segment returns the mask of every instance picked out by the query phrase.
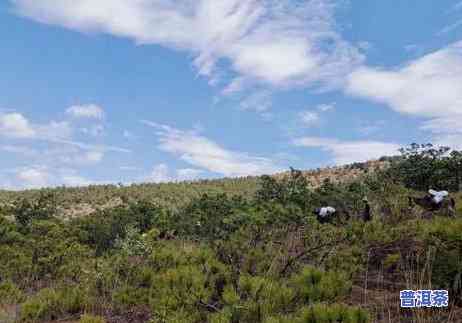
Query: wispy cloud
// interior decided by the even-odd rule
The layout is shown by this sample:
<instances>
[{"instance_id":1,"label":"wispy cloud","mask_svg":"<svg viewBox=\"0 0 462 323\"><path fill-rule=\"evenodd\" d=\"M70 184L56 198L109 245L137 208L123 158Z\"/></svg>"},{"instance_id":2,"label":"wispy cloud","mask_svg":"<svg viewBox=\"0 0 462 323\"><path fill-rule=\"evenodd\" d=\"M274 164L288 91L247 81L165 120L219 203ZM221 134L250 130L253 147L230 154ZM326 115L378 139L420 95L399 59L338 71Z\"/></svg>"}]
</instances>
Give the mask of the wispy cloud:
<instances>
[{"instance_id":1,"label":"wispy cloud","mask_svg":"<svg viewBox=\"0 0 462 323\"><path fill-rule=\"evenodd\" d=\"M39 188L46 187L49 183L49 178L50 176L46 170L37 168L25 168L17 172L16 177L18 181L19 181L24 188Z\"/></svg>"},{"instance_id":2,"label":"wispy cloud","mask_svg":"<svg viewBox=\"0 0 462 323\"><path fill-rule=\"evenodd\" d=\"M446 26L440 30L440 31L436 34L440 36L451 32L455 30L460 27L462 27L462 19L459 20L453 23Z\"/></svg>"},{"instance_id":3,"label":"wispy cloud","mask_svg":"<svg viewBox=\"0 0 462 323\"><path fill-rule=\"evenodd\" d=\"M112 152L126 153L130 153L133 152L129 149L116 146L108 145L93 144L85 143L77 141L70 140L54 139L53 142L73 146L79 148L83 150L103 151Z\"/></svg>"},{"instance_id":4,"label":"wispy cloud","mask_svg":"<svg viewBox=\"0 0 462 323\"><path fill-rule=\"evenodd\" d=\"M74 187L81 186L109 184L109 182L92 180L78 174L77 170L70 168L54 168L47 165L33 165L8 170L5 177L5 174L0 174L0 178L2 179L2 184L0 187L3 189L17 190L28 189L36 189L48 187L55 187L64 185Z\"/></svg>"},{"instance_id":5,"label":"wispy cloud","mask_svg":"<svg viewBox=\"0 0 462 323\"><path fill-rule=\"evenodd\" d=\"M317 107L301 111L302 112L298 113L298 118L300 122L303 127L311 127L320 126L323 121L323 119L322 114L335 109L335 103L329 103L327 104L320 104L316 106Z\"/></svg>"},{"instance_id":6,"label":"wispy cloud","mask_svg":"<svg viewBox=\"0 0 462 323\"><path fill-rule=\"evenodd\" d=\"M236 80L255 80L277 86L300 85L311 85L321 83L336 84L355 66L363 60L362 54L340 36L336 29L334 18L337 2L333 0L310 0L301 2L264 0L209 0L149 1L115 0L107 1L79 0L70 1L48 0L13 0L12 4L17 13L43 23L57 25L84 32L99 32L132 39L140 44L157 44L171 48L190 51L194 56L194 63L200 75L209 76L215 84L217 75L221 75L216 63L222 59L227 60L233 71L238 74Z\"/></svg>"},{"instance_id":7,"label":"wispy cloud","mask_svg":"<svg viewBox=\"0 0 462 323\"><path fill-rule=\"evenodd\" d=\"M260 115L263 119L268 120L272 119L273 115L270 111L273 105L272 100L272 92L268 90L258 90L246 96L240 101L239 106L241 110L246 111L254 111Z\"/></svg>"},{"instance_id":8,"label":"wispy cloud","mask_svg":"<svg viewBox=\"0 0 462 323\"><path fill-rule=\"evenodd\" d=\"M183 169L179 169L175 171L170 169L166 164L159 164L154 166L150 173L143 180L148 182L161 183L171 182L186 181L194 180L198 178L203 172L202 170L189 168Z\"/></svg>"},{"instance_id":9,"label":"wispy cloud","mask_svg":"<svg viewBox=\"0 0 462 323\"><path fill-rule=\"evenodd\" d=\"M437 138L441 138L461 132L462 126L462 42L458 42L447 47L412 61L403 67L389 70L367 67L363 67L351 74L346 92L352 95L364 98L387 105L397 112L424 118L426 119L421 128L437 134Z\"/></svg>"},{"instance_id":10,"label":"wispy cloud","mask_svg":"<svg viewBox=\"0 0 462 323\"><path fill-rule=\"evenodd\" d=\"M0 115L0 139L5 139L9 143L0 145L0 152L23 156L19 164L26 165L1 180L0 187L27 188L34 188L46 186L86 184L95 182L82 177L75 171L68 173L63 173L59 170L65 167L69 168L91 166L101 163L108 152L131 153L129 149L110 145L86 143L75 140L75 125L67 121L51 121L43 123L38 123L31 121L21 113L13 112Z\"/></svg>"},{"instance_id":11,"label":"wispy cloud","mask_svg":"<svg viewBox=\"0 0 462 323\"><path fill-rule=\"evenodd\" d=\"M176 155L182 160L194 166L225 176L237 176L256 175L279 172L281 168L274 164L272 160L262 157L255 157L247 153L229 150L222 147L213 141L192 131L184 131L172 127L143 120L142 122L147 125L155 128L159 143L158 148L169 153Z\"/></svg>"},{"instance_id":12,"label":"wispy cloud","mask_svg":"<svg viewBox=\"0 0 462 323\"><path fill-rule=\"evenodd\" d=\"M44 140L65 139L71 137L72 133L72 129L69 123L65 121L55 122L57 121L51 121L46 124L36 124L31 122L24 116L20 113L14 112L15 113L0 114L0 136L12 139L35 139Z\"/></svg>"},{"instance_id":13,"label":"wispy cloud","mask_svg":"<svg viewBox=\"0 0 462 323\"><path fill-rule=\"evenodd\" d=\"M293 140L293 144L298 147L319 148L332 154L334 163L340 165L356 162L361 162L366 161L384 156L396 155L400 146L399 144L374 141L343 141L329 138L309 137L304 137Z\"/></svg>"},{"instance_id":14,"label":"wispy cloud","mask_svg":"<svg viewBox=\"0 0 462 323\"><path fill-rule=\"evenodd\" d=\"M330 103L326 104L321 104L316 107L318 111L324 112L331 111L335 109L335 105L337 105L334 103Z\"/></svg>"},{"instance_id":15,"label":"wispy cloud","mask_svg":"<svg viewBox=\"0 0 462 323\"><path fill-rule=\"evenodd\" d=\"M240 102L240 106L242 110L251 110L255 111L259 113L265 113L271 108L272 104L271 95L270 91L261 90L263 91L258 91L246 97Z\"/></svg>"},{"instance_id":16,"label":"wispy cloud","mask_svg":"<svg viewBox=\"0 0 462 323\"><path fill-rule=\"evenodd\" d=\"M18 113L9 113L7 114L0 115L0 135L11 138L32 138L36 136L36 132L33 128L29 121L22 114Z\"/></svg>"},{"instance_id":17,"label":"wispy cloud","mask_svg":"<svg viewBox=\"0 0 462 323\"><path fill-rule=\"evenodd\" d=\"M39 153L37 150L30 147L19 145L2 145L1 147L0 145L0 150L10 153L18 154L29 157L37 156Z\"/></svg>"},{"instance_id":18,"label":"wispy cloud","mask_svg":"<svg viewBox=\"0 0 462 323\"><path fill-rule=\"evenodd\" d=\"M303 111L299 113L299 117L301 121L305 127L310 127L318 125L320 121L320 117L318 113L314 111Z\"/></svg>"},{"instance_id":19,"label":"wispy cloud","mask_svg":"<svg viewBox=\"0 0 462 323\"><path fill-rule=\"evenodd\" d=\"M87 104L85 105L76 105L69 107L66 111L67 114L75 118L87 118L100 120L104 118L104 112L103 108L98 105L94 104Z\"/></svg>"}]
</instances>

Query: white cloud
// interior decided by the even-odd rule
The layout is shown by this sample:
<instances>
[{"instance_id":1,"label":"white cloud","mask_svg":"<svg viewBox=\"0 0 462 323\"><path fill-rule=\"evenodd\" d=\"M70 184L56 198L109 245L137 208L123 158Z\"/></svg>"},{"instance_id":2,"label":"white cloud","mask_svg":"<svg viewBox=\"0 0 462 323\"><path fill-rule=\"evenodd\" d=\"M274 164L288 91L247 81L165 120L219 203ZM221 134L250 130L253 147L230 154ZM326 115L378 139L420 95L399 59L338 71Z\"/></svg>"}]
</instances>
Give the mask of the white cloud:
<instances>
[{"instance_id":1,"label":"white cloud","mask_svg":"<svg viewBox=\"0 0 462 323\"><path fill-rule=\"evenodd\" d=\"M49 175L46 170L41 169L37 168L25 168L18 171L16 177L19 182L20 186L27 188L40 188L45 187L49 184L48 179L49 181Z\"/></svg>"},{"instance_id":2,"label":"white cloud","mask_svg":"<svg viewBox=\"0 0 462 323\"><path fill-rule=\"evenodd\" d=\"M124 130L122 135L123 135L124 138L132 140L133 139L137 139L138 137L131 132L127 130Z\"/></svg>"},{"instance_id":3,"label":"white cloud","mask_svg":"<svg viewBox=\"0 0 462 323\"><path fill-rule=\"evenodd\" d=\"M63 144L76 147L82 150L86 150L86 151L90 150L94 151L111 152L129 153L133 152L129 149L124 148L116 146L109 145L105 145L91 144L70 140L56 139L51 142Z\"/></svg>"},{"instance_id":4,"label":"white cloud","mask_svg":"<svg viewBox=\"0 0 462 323\"><path fill-rule=\"evenodd\" d=\"M103 160L104 156L104 152L102 151L88 151L82 152L77 150L74 154L68 154L59 158L64 162L73 165L92 165L100 163Z\"/></svg>"},{"instance_id":5,"label":"white cloud","mask_svg":"<svg viewBox=\"0 0 462 323\"><path fill-rule=\"evenodd\" d=\"M263 91L258 91L246 97L240 102L240 106L242 110L252 110L261 113L263 113L267 111L271 108L272 104L271 96L272 96L270 91L266 91L262 90Z\"/></svg>"},{"instance_id":6,"label":"white cloud","mask_svg":"<svg viewBox=\"0 0 462 323\"><path fill-rule=\"evenodd\" d=\"M333 139L313 137L304 137L293 140L293 144L300 147L307 147L320 148L332 154L334 163L339 165L348 164L355 162L362 162L378 158L385 156L396 155L400 146L398 144L373 141L341 141Z\"/></svg>"},{"instance_id":7,"label":"white cloud","mask_svg":"<svg viewBox=\"0 0 462 323\"><path fill-rule=\"evenodd\" d=\"M426 118L422 128L440 134L444 133L448 134L459 133L462 125L462 42L458 42L447 47L412 61L401 68L390 70L366 67L360 68L350 75L346 93L388 105L395 111L406 114Z\"/></svg>"},{"instance_id":8,"label":"white cloud","mask_svg":"<svg viewBox=\"0 0 462 323\"><path fill-rule=\"evenodd\" d=\"M48 140L64 140L69 138L72 136L73 130L72 126L67 122L64 121L60 122L51 121L50 123L43 125L37 125L35 126L37 134L37 139Z\"/></svg>"},{"instance_id":9,"label":"white cloud","mask_svg":"<svg viewBox=\"0 0 462 323\"><path fill-rule=\"evenodd\" d=\"M449 114L460 114L462 103L462 41L441 50L418 59L399 69L389 71L381 69L366 67L360 68L350 75L346 91L350 94L374 100L388 105L399 112L420 116L433 117L443 117Z\"/></svg>"},{"instance_id":10,"label":"white cloud","mask_svg":"<svg viewBox=\"0 0 462 323\"><path fill-rule=\"evenodd\" d=\"M69 122L63 121L50 121L49 123L41 124L36 124L31 122L20 113L9 113L11 114L0 115L0 136L4 136L16 139L28 139L39 140L51 143L76 147L82 150L105 151L110 151L127 153L132 152L128 149L107 145L95 145L72 140L74 131L73 127ZM97 125L96 133L102 131L100 127Z\"/></svg>"},{"instance_id":11,"label":"white cloud","mask_svg":"<svg viewBox=\"0 0 462 323\"><path fill-rule=\"evenodd\" d=\"M169 170L167 165L165 164L159 164L154 167L149 175L146 179L146 180L151 182L158 183L168 182L172 181L171 177L169 175Z\"/></svg>"},{"instance_id":12,"label":"white cloud","mask_svg":"<svg viewBox=\"0 0 462 323\"><path fill-rule=\"evenodd\" d=\"M153 168L149 175L145 178L143 180L156 183L163 183L170 182L187 181L197 179L203 172L202 170L189 168L181 169L174 171L170 170L170 169L167 165L162 163L155 166Z\"/></svg>"},{"instance_id":13,"label":"white cloud","mask_svg":"<svg viewBox=\"0 0 462 323\"><path fill-rule=\"evenodd\" d=\"M94 181L90 180L78 175L72 174L67 174L69 175L64 175L62 176L60 182L61 180L62 184L67 186L74 187L86 186L99 183ZM102 184L104 184L102 182L98 184Z\"/></svg>"},{"instance_id":14,"label":"white cloud","mask_svg":"<svg viewBox=\"0 0 462 323\"><path fill-rule=\"evenodd\" d=\"M35 136L36 132L30 123L22 114L18 113L10 113L6 114L0 115L0 135L11 138L31 138Z\"/></svg>"},{"instance_id":15,"label":"white cloud","mask_svg":"<svg viewBox=\"0 0 462 323\"><path fill-rule=\"evenodd\" d=\"M272 96L271 91L265 90L259 90L243 98L240 103L240 109L246 111L254 111L258 113L262 118L266 120L270 120L273 116L270 110L272 106Z\"/></svg>"},{"instance_id":16,"label":"white cloud","mask_svg":"<svg viewBox=\"0 0 462 323\"><path fill-rule=\"evenodd\" d=\"M99 106L95 104L89 104L87 105L76 105L69 107L66 111L66 113L75 118L85 118L96 119L100 120L104 118L104 109Z\"/></svg>"},{"instance_id":17,"label":"white cloud","mask_svg":"<svg viewBox=\"0 0 462 323\"><path fill-rule=\"evenodd\" d=\"M92 125L88 127L81 128L80 131L84 134L89 135L94 137L98 137L102 136L105 132L105 128L104 125L100 124L95 124L97 125Z\"/></svg>"},{"instance_id":18,"label":"white cloud","mask_svg":"<svg viewBox=\"0 0 462 323\"><path fill-rule=\"evenodd\" d=\"M301 124L305 127L309 127L320 126L321 122L322 122L322 118L321 114L332 110L335 108L335 103L330 103L328 104L320 104L315 107L315 109L310 109L302 111L298 114L298 118Z\"/></svg>"},{"instance_id":19,"label":"white cloud","mask_svg":"<svg viewBox=\"0 0 462 323\"><path fill-rule=\"evenodd\" d=\"M336 4L335 0L309 0L301 2L266 0L181 0L175 1L141 0L88 0L12 0L15 9L19 14L43 23L47 23L85 32L100 32L131 39L142 44L156 44L176 49L186 50L194 54L194 63L200 74L208 76L214 83L219 72L216 63L222 59L228 60L232 69L238 74L237 80L247 79L258 80L274 85L283 86L296 84L311 85L319 83L336 83L356 65L362 61L363 57L356 48L348 43L337 33L334 19Z\"/></svg>"},{"instance_id":20,"label":"white cloud","mask_svg":"<svg viewBox=\"0 0 462 323\"><path fill-rule=\"evenodd\" d=\"M68 122L59 122L51 121L47 124L34 124L21 114L16 112L7 114L0 115L0 136L4 136L8 138L21 139L34 139L47 140L64 139L69 138L72 134L72 128Z\"/></svg>"},{"instance_id":21,"label":"white cloud","mask_svg":"<svg viewBox=\"0 0 462 323\"><path fill-rule=\"evenodd\" d=\"M38 152L38 151L32 148L26 146L14 145L2 145L1 147L0 145L0 150L11 153L20 154L29 157L37 156Z\"/></svg>"},{"instance_id":22,"label":"white cloud","mask_svg":"<svg viewBox=\"0 0 462 323\"><path fill-rule=\"evenodd\" d=\"M320 117L318 113L313 111L303 111L299 113L299 115L300 119L305 126L309 127L318 125L318 124L320 121Z\"/></svg>"},{"instance_id":23,"label":"white cloud","mask_svg":"<svg viewBox=\"0 0 462 323\"><path fill-rule=\"evenodd\" d=\"M36 189L48 187L55 187L63 185L70 186L86 186L95 184L108 184L108 182L91 180L80 175L77 170L73 169L56 167L51 167L48 165L31 165L25 167L14 169L10 169L5 171L6 176L0 173L0 189L22 190L23 189Z\"/></svg>"},{"instance_id":24,"label":"white cloud","mask_svg":"<svg viewBox=\"0 0 462 323\"><path fill-rule=\"evenodd\" d=\"M330 111L335 109L335 103L330 103L328 104L321 104L317 106L317 109L322 112L325 112Z\"/></svg>"},{"instance_id":25,"label":"white cloud","mask_svg":"<svg viewBox=\"0 0 462 323\"><path fill-rule=\"evenodd\" d=\"M91 185L92 183L92 181L90 181L82 177L78 176L68 175L70 176L63 176L62 180L64 185L73 187L86 186Z\"/></svg>"},{"instance_id":26,"label":"white cloud","mask_svg":"<svg viewBox=\"0 0 462 323\"><path fill-rule=\"evenodd\" d=\"M145 124L156 128L159 139L159 143L158 148L162 150L178 156L184 161L192 165L226 176L236 176L257 175L270 173L274 173L281 170L280 168L273 163L270 159L262 157L255 157L246 153L228 150L209 139L192 132L183 131L165 125L161 125L147 121L141 121Z\"/></svg>"},{"instance_id":27,"label":"white cloud","mask_svg":"<svg viewBox=\"0 0 462 323\"><path fill-rule=\"evenodd\" d=\"M63 184L72 185L94 182L81 177L75 173L67 174L56 173L63 166L70 167L94 165L100 163L108 152L130 153L131 151L127 149L109 145L85 143L73 140L74 126L67 121L51 121L44 123L33 123L20 113L14 112L0 115L0 137L8 138L8 144L0 145L0 151L5 153L22 155L23 159L28 162L31 166L10 172L9 177L0 179L0 186L4 188L10 187L19 188L35 188L49 185L54 186ZM27 145L23 143L27 140Z\"/></svg>"},{"instance_id":28,"label":"white cloud","mask_svg":"<svg viewBox=\"0 0 462 323\"><path fill-rule=\"evenodd\" d=\"M186 180L184 181L190 180L194 180L198 178L203 172L202 170L190 168L186 168L184 169L178 169L177 172L177 176L179 180Z\"/></svg>"},{"instance_id":29,"label":"white cloud","mask_svg":"<svg viewBox=\"0 0 462 323\"><path fill-rule=\"evenodd\" d=\"M433 139L433 144L437 145L438 146L447 146L453 149L460 150L462 150L462 133L452 133L446 134L440 133L442 134L436 134Z\"/></svg>"}]
</instances>

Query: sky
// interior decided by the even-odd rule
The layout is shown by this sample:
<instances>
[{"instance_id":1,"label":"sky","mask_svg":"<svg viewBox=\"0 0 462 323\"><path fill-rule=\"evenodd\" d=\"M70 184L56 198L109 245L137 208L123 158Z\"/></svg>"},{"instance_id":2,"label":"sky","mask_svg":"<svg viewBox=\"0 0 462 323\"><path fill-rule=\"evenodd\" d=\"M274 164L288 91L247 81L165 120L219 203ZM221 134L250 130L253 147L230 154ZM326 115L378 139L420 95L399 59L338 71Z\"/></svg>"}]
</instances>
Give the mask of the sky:
<instances>
[{"instance_id":1,"label":"sky","mask_svg":"<svg viewBox=\"0 0 462 323\"><path fill-rule=\"evenodd\" d=\"M462 150L462 2L458 0L387 0L97 0L1 0L0 8L0 188L13 190L57 186L79 186L92 184L162 182L269 174L290 168L307 169L364 161L398 153L398 149L411 143L432 143Z\"/></svg>"}]
</instances>

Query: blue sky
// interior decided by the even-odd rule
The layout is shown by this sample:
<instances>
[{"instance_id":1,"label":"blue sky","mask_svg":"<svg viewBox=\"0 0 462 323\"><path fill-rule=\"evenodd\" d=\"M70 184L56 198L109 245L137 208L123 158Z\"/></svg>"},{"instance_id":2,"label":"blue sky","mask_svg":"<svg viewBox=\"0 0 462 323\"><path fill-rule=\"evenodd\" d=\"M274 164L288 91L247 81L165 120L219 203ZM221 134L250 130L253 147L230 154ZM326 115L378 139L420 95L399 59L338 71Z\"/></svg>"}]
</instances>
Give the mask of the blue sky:
<instances>
[{"instance_id":1,"label":"blue sky","mask_svg":"<svg viewBox=\"0 0 462 323\"><path fill-rule=\"evenodd\" d=\"M458 0L421 1L273 0L5 0L0 2L0 155L0 188L17 189L62 185L70 186L105 183L159 182L276 173L291 166L303 169L361 161L395 153L399 147L414 142L430 142L462 149L462 2Z\"/></svg>"}]
</instances>

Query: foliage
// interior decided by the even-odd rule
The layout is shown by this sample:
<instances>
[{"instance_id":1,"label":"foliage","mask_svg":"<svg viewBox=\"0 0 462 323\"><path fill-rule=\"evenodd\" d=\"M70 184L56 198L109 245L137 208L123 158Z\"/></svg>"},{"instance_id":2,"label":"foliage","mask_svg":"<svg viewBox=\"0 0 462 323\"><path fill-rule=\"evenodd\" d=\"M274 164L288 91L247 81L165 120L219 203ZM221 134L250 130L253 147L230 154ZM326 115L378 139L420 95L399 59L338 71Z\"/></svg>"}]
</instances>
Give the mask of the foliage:
<instances>
[{"instance_id":1,"label":"foliage","mask_svg":"<svg viewBox=\"0 0 462 323\"><path fill-rule=\"evenodd\" d=\"M72 288L68 287L68 288L58 290L49 288L43 289L31 298L22 304L21 314L20 318L21 322L35 322L47 320L54 320L61 317L66 314L73 314L78 313L84 309L86 299L82 290L78 288Z\"/></svg>"},{"instance_id":2,"label":"foliage","mask_svg":"<svg viewBox=\"0 0 462 323\"><path fill-rule=\"evenodd\" d=\"M89 314L85 314L84 316L83 314L79 321L79 323L105 323L106 321L102 317L90 315Z\"/></svg>"},{"instance_id":3,"label":"foliage","mask_svg":"<svg viewBox=\"0 0 462 323\"><path fill-rule=\"evenodd\" d=\"M304 177L301 171L291 168L289 174L280 180L278 180L270 176L262 176L260 188L256 192L256 201L275 202L284 204L293 203L305 210L308 210L307 199L310 192L309 186L309 182L306 177Z\"/></svg>"},{"instance_id":4,"label":"foliage","mask_svg":"<svg viewBox=\"0 0 462 323\"><path fill-rule=\"evenodd\" d=\"M12 212L13 213L18 224L24 227L28 226L32 220L44 220L49 219L56 214L57 206L55 197L55 193L47 193L43 192L45 193L41 193L37 200L32 201L25 199L21 199L15 202Z\"/></svg>"},{"instance_id":5,"label":"foliage","mask_svg":"<svg viewBox=\"0 0 462 323\"><path fill-rule=\"evenodd\" d=\"M23 293L13 282L9 281L5 281L0 283L0 305L5 305L14 304L20 302L23 298L24 297Z\"/></svg>"},{"instance_id":6,"label":"foliage","mask_svg":"<svg viewBox=\"0 0 462 323\"><path fill-rule=\"evenodd\" d=\"M280 322L336 322L361 323L379 320L378 306L384 306L380 300L359 301L353 297L359 288L367 292L387 281L396 289L408 283L405 277L422 272L427 273L431 287L449 289L453 300L461 300L462 221L458 218L452 219L436 216L430 220L423 220L408 210L407 195L428 187L456 189L460 167L458 153L425 146L414 147L399 158L390 159L391 168L383 171L369 171L364 176L339 183L327 179L315 188L302 173L293 169L288 173L280 176L191 183L163 184L158 186L136 185L132 187L94 186L80 189L60 188L54 191L5 193L11 203L2 204L0 215L0 298L2 303L17 307L21 322L45 322L73 317L83 323L96 323L117 321L138 322ZM313 208L332 205L343 215L349 215L350 219L327 224L318 223L312 213ZM62 217L62 209L73 203L92 203L92 215L80 217ZM368 198L374 219L366 223L360 220L364 197ZM391 321L399 321L399 311L390 305ZM352 169L364 169L365 164L352 165ZM106 206L116 196L119 202ZM461 196L453 194L458 203Z\"/></svg>"},{"instance_id":7,"label":"foliage","mask_svg":"<svg viewBox=\"0 0 462 323\"><path fill-rule=\"evenodd\" d=\"M462 183L462 152L450 149L449 147L436 147L431 144L413 144L401 150L402 158L399 162L395 162L389 172L407 187L416 190L425 191L431 188L435 189L453 191L459 191Z\"/></svg>"}]
</instances>

